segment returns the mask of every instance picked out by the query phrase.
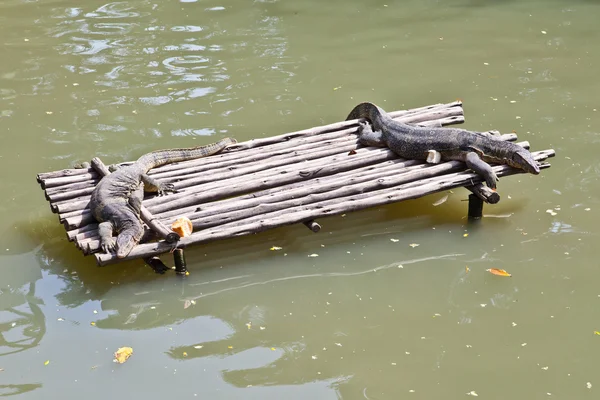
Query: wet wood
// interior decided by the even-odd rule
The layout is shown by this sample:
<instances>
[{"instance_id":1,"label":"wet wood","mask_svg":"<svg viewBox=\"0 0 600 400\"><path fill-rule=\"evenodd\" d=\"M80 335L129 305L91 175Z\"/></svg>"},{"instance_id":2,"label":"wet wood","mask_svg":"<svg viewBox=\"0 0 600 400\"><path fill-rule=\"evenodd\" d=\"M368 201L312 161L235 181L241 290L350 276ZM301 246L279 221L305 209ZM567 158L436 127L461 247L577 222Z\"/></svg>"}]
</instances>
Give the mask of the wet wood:
<instances>
[{"instance_id":1,"label":"wet wood","mask_svg":"<svg viewBox=\"0 0 600 400\"><path fill-rule=\"evenodd\" d=\"M465 171L431 178L425 180L383 190L298 206L273 212L268 212L243 220L224 224L208 229L194 233L190 236L181 239L177 246L182 248L191 245L256 233L279 226L294 224L310 218L321 218L411 199L459 187L481 182L481 177L474 173ZM171 246L163 242L139 244L124 260L128 260L153 256L170 251ZM99 265L107 265L121 260L112 254L100 253L93 253ZM499 177L522 173L523 171L502 165L492 167ZM534 153L534 157L539 161L555 155L553 149ZM540 165L541 169L549 168L549 164L544 163ZM92 241L89 245L91 249L98 246Z\"/></svg>"},{"instance_id":2,"label":"wet wood","mask_svg":"<svg viewBox=\"0 0 600 400\"><path fill-rule=\"evenodd\" d=\"M173 183L180 193L146 198L143 202L142 220L157 227L158 236L152 228L146 228L142 242L167 236L168 226L181 215L192 219L194 230L191 236L179 240L178 247L253 233L287 224L301 223L316 233L322 228L315 219L416 197L461 186L465 187L481 200L493 204L500 200L500 195L481 183L480 177L467 170L465 164L457 161L429 164L416 160L403 160L386 148L365 147L357 143L357 120L340 122L276 136L256 139L236 144L224 152L209 157L171 164L151 170L149 174L162 181ZM90 195L107 167L97 159L96 168L66 169L37 175L51 207L67 230L67 236L85 254L94 254L99 266L119 261L109 254L100 254L97 224L89 209ZM462 103L456 102L389 113L402 122L431 126L442 126L464 122ZM151 257L172 249L173 245L160 241L138 245L127 259ZM500 177L523 172L505 166L494 167ZM503 140L516 140L516 134L501 135L491 132L481 132ZM552 150L533 154L541 161L554 154ZM522 146L528 148L530 143L520 142Z\"/></svg>"}]
</instances>

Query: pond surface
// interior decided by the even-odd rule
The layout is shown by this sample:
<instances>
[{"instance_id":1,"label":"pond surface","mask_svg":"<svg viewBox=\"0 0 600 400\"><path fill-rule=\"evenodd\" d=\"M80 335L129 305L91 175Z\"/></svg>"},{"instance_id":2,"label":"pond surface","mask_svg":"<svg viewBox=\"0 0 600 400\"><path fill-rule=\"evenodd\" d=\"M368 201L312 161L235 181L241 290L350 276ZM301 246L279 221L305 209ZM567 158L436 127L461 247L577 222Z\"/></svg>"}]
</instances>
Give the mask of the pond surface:
<instances>
[{"instance_id":1,"label":"pond surface","mask_svg":"<svg viewBox=\"0 0 600 400\"><path fill-rule=\"evenodd\" d=\"M20 394L23 399L69 398L340 399L547 399L596 399L599 395L600 270L598 266L600 106L598 2L578 0L496 1L475 0L379 2L344 1L162 2L45 1L5 0L0 5L1 62L0 67L0 177L3 199L0 203L0 395ZM206 144L228 135L241 141L341 121L359 101L373 101L389 111L452 101L458 97L465 102L466 129L516 132L536 150L554 148L558 154L540 176L520 175L500 180L501 203L485 207L486 217L478 224L466 223L466 189L322 220L323 231L314 235L301 224L188 249L189 278L156 274L139 261L99 268L70 244L35 180L35 173L58 170L99 155L107 163L131 160L155 149ZM135 352L125 365L112 363L114 350L130 345ZM513 278L496 277L485 271L490 268L508 269Z\"/></svg>"}]
</instances>

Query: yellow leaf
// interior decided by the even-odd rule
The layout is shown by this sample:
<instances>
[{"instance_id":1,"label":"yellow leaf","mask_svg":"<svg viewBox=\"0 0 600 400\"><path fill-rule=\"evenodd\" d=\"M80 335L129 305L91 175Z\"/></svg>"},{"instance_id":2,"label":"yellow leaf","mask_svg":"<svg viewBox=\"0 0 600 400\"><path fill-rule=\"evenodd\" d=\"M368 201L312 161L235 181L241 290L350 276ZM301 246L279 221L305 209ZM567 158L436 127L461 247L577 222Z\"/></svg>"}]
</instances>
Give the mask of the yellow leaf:
<instances>
[{"instance_id":1,"label":"yellow leaf","mask_svg":"<svg viewBox=\"0 0 600 400\"><path fill-rule=\"evenodd\" d=\"M470 272L470 269L467 265L465 268L466 273Z\"/></svg>"},{"instance_id":2,"label":"yellow leaf","mask_svg":"<svg viewBox=\"0 0 600 400\"><path fill-rule=\"evenodd\" d=\"M463 237L468 237L469 235L470 234L467 233L463 234Z\"/></svg>"},{"instance_id":3,"label":"yellow leaf","mask_svg":"<svg viewBox=\"0 0 600 400\"><path fill-rule=\"evenodd\" d=\"M495 275L500 276L506 277L510 277L513 275L502 269L493 268L485 270Z\"/></svg>"},{"instance_id":4,"label":"yellow leaf","mask_svg":"<svg viewBox=\"0 0 600 400\"><path fill-rule=\"evenodd\" d=\"M46 360L44 363L45 367L46 366L51 362L48 360Z\"/></svg>"},{"instance_id":5,"label":"yellow leaf","mask_svg":"<svg viewBox=\"0 0 600 400\"><path fill-rule=\"evenodd\" d=\"M233 349L233 346L228 346L228 349Z\"/></svg>"},{"instance_id":6,"label":"yellow leaf","mask_svg":"<svg viewBox=\"0 0 600 400\"><path fill-rule=\"evenodd\" d=\"M183 352L183 357L187 357L188 356L187 352Z\"/></svg>"},{"instance_id":7,"label":"yellow leaf","mask_svg":"<svg viewBox=\"0 0 600 400\"><path fill-rule=\"evenodd\" d=\"M413 248L420 246L418 245L420 244L413 243L408 245Z\"/></svg>"},{"instance_id":8,"label":"yellow leaf","mask_svg":"<svg viewBox=\"0 0 600 400\"><path fill-rule=\"evenodd\" d=\"M132 355L133 351L134 350L130 347L121 347L114 353L114 357L115 357L114 361L119 363L121 364L127 361L128 358Z\"/></svg>"},{"instance_id":9,"label":"yellow leaf","mask_svg":"<svg viewBox=\"0 0 600 400\"><path fill-rule=\"evenodd\" d=\"M269 249L272 251L277 251L282 249L283 248L276 246L274 246Z\"/></svg>"},{"instance_id":10,"label":"yellow leaf","mask_svg":"<svg viewBox=\"0 0 600 400\"><path fill-rule=\"evenodd\" d=\"M94 322L90 322L91 327L92 326L96 326L96 323Z\"/></svg>"},{"instance_id":11,"label":"yellow leaf","mask_svg":"<svg viewBox=\"0 0 600 400\"><path fill-rule=\"evenodd\" d=\"M271 350L274 351L277 349L273 347L272 346Z\"/></svg>"},{"instance_id":12,"label":"yellow leaf","mask_svg":"<svg viewBox=\"0 0 600 400\"><path fill-rule=\"evenodd\" d=\"M596 335L600 335L600 331L594 331L595 336Z\"/></svg>"}]
</instances>

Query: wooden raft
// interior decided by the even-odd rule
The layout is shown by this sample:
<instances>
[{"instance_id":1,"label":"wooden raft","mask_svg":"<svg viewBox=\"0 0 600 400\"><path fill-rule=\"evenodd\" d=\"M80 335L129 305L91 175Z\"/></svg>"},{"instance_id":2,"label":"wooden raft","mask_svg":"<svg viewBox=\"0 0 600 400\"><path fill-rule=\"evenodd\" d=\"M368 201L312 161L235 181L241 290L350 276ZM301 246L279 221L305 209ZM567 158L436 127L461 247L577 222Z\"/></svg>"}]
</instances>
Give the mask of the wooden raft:
<instances>
[{"instance_id":1,"label":"wooden raft","mask_svg":"<svg viewBox=\"0 0 600 400\"><path fill-rule=\"evenodd\" d=\"M410 199L463 186L487 203L497 203L501 197L481 183L481 177L467 169L464 163L456 161L428 165L422 161L401 159L387 148L365 147L357 143L357 120L340 122L291 133L239 143L214 156L168 165L151 170L148 175L174 184L179 193L144 198L142 219L154 229L147 228L142 242L125 258L119 259L113 254L99 253L98 226L88 208L90 195L102 175L103 164L97 159L101 169L69 169L39 174L37 178L52 209L66 229L68 238L86 255L93 254L100 266L121 261L154 256L171 251L175 245L164 240L143 243L154 236L172 239L173 232L166 228L180 216L187 216L193 223L194 233L175 242L178 248L216 240L251 234L288 224L303 223L315 232L320 228L315 219ZM454 102L389 113L397 121L428 126L442 126L464 122L462 102ZM532 152L542 169L551 166L543 161L555 155L554 150ZM504 165L492 166L499 178L524 172ZM516 134L499 135L502 140L516 141ZM520 142L521 147L529 148L528 142Z\"/></svg>"}]
</instances>

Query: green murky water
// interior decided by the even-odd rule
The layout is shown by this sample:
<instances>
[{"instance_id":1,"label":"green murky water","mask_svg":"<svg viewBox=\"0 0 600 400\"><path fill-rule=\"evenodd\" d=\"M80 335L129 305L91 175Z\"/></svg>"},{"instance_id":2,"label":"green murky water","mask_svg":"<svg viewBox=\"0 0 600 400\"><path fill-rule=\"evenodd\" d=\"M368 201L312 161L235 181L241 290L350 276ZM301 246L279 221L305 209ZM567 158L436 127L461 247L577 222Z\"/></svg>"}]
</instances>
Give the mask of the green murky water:
<instances>
[{"instance_id":1,"label":"green murky water","mask_svg":"<svg viewBox=\"0 0 600 400\"><path fill-rule=\"evenodd\" d=\"M596 399L600 385L597 365L600 342L600 274L597 247L600 200L598 53L600 4L595 1L496 1L472 0L384 2L332 1L176 2L30 1L6 0L0 3L0 126L1 132L0 283L0 395L20 394L24 398L84 398L325 399L461 399L476 395L484 399ZM464 100L468 129L516 131L536 149L556 148L553 166L537 177L522 175L500 181L501 203L484 208L488 217L475 226L466 224L466 190L457 190L441 205L433 206L444 194L320 221L325 228L316 236L300 225L188 250L189 279L157 275L138 262L99 269L69 244L35 181L35 173L60 169L98 154L106 162L130 160L153 149L204 144L228 134L242 141L342 120L356 103L369 99L391 110L456 100ZM113 352L120 346L133 346L135 355L123 366L111 362ZM510 270L513 278L497 278L484 271L493 267Z\"/></svg>"}]
</instances>

